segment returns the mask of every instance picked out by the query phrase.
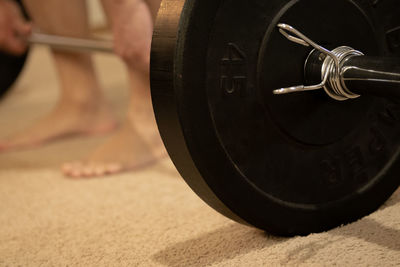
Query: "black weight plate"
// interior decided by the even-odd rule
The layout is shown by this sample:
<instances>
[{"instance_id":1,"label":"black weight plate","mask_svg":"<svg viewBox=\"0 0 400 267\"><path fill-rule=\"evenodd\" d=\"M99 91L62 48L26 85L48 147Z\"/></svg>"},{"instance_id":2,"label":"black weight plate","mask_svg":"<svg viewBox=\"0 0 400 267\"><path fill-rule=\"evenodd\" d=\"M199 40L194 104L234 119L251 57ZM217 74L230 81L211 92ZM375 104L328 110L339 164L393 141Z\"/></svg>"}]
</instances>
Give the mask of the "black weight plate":
<instances>
[{"instance_id":1,"label":"black weight plate","mask_svg":"<svg viewBox=\"0 0 400 267\"><path fill-rule=\"evenodd\" d=\"M22 70L26 60L28 52L20 56L11 55L4 52L0 52L0 71L1 75L0 80L0 99L7 93L17 79ZM21 0L15 0L20 5L22 12L27 20L28 16L26 11L22 5Z\"/></svg>"},{"instance_id":2,"label":"black weight plate","mask_svg":"<svg viewBox=\"0 0 400 267\"><path fill-rule=\"evenodd\" d=\"M8 92L11 87L18 77L21 71L22 70L26 60L27 54L25 54L21 56L15 56L0 52L0 71L1 75L0 80L0 98L4 96L6 92Z\"/></svg>"},{"instance_id":3,"label":"black weight plate","mask_svg":"<svg viewBox=\"0 0 400 267\"><path fill-rule=\"evenodd\" d=\"M367 97L351 101L340 102L330 99L322 90L294 95L272 96L272 89L303 83L303 64L311 49L290 42L278 33L276 24L282 22L292 25L317 42L331 49L345 44L370 55L384 54L384 36L381 25L377 21L371 0L253 0L249 1L235 0L165 0L162 4L153 38L151 66L151 84L154 108L161 134L172 159L185 180L200 197L219 212L239 222L252 225L279 235L300 235L323 231L355 220L377 209L398 187L400 131L400 105L398 101Z\"/></svg>"},{"instance_id":4,"label":"black weight plate","mask_svg":"<svg viewBox=\"0 0 400 267\"><path fill-rule=\"evenodd\" d=\"M379 17L381 23L384 29L387 47L390 55L394 55L400 58L400 4L398 0L373 0L373 6L377 13Z\"/></svg>"}]
</instances>

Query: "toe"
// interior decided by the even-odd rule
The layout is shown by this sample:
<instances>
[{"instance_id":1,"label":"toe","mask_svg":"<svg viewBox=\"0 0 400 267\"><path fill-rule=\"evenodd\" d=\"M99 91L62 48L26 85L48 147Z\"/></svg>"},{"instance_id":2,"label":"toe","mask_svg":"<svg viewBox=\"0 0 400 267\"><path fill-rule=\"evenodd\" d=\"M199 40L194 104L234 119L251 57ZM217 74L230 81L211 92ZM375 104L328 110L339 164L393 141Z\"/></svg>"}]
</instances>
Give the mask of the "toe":
<instances>
[{"instance_id":1,"label":"toe","mask_svg":"<svg viewBox=\"0 0 400 267\"><path fill-rule=\"evenodd\" d=\"M106 169L104 165L103 164L99 164L94 167L94 172L95 176L104 176L106 173Z\"/></svg>"},{"instance_id":2,"label":"toe","mask_svg":"<svg viewBox=\"0 0 400 267\"><path fill-rule=\"evenodd\" d=\"M90 163L83 167L82 172L83 176L88 178L96 176L98 176L96 171L97 169L97 168L96 164Z\"/></svg>"},{"instance_id":3,"label":"toe","mask_svg":"<svg viewBox=\"0 0 400 267\"><path fill-rule=\"evenodd\" d=\"M110 163L112 164L107 164L105 167L106 172L109 174L114 174L118 173L122 171L122 165L120 164L114 163Z\"/></svg>"},{"instance_id":4,"label":"toe","mask_svg":"<svg viewBox=\"0 0 400 267\"><path fill-rule=\"evenodd\" d=\"M84 163L80 162L72 162L70 163L66 163L61 166L61 169L64 174L65 175L72 178L83 178L98 177L115 174L124 170L121 164L113 163L104 163L88 162Z\"/></svg>"},{"instance_id":5,"label":"toe","mask_svg":"<svg viewBox=\"0 0 400 267\"><path fill-rule=\"evenodd\" d=\"M83 176L83 171L84 165L83 167L82 163L77 162L73 163L68 163L63 165L62 168L63 174L72 178L79 178Z\"/></svg>"},{"instance_id":6,"label":"toe","mask_svg":"<svg viewBox=\"0 0 400 267\"><path fill-rule=\"evenodd\" d=\"M74 169L70 172L67 175L72 178L82 178L83 176L83 174L82 169L78 168L79 169Z\"/></svg>"},{"instance_id":7,"label":"toe","mask_svg":"<svg viewBox=\"0 0 400 267\"><path fill-rule=\"evenodd\" d=\"M67 162L69 163L64 163L61 167L62 172L66 174L70 172L75 168L73 167L79 163L76 162Z\"/></svg>"}]
</instances>

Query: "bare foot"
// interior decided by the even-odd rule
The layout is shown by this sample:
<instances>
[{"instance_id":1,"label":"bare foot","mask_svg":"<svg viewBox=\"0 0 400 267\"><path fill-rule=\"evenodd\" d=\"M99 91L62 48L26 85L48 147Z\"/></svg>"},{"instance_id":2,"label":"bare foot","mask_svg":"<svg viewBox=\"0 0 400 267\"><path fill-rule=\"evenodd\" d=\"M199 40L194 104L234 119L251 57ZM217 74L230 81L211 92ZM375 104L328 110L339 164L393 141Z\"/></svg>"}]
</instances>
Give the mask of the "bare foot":
<instances>
[{"instance_id":1,"label":"bare foot","mask_svg":"<svg viewBox=\"0 0 400 267\"><path fill-rule=\"evenodd\" d=\"M106 133L116 128L117 124L111 112L106 104L95 104L94 106L89 104L79 104L81 105L60 102L52 112L27 129L17 134L10 136L4 140L0 140L0 152L34 147L39 146L57 139L74 135L92 135Z\"/></svg>"},{"instance_id":2,"label":"bare foot","mask_svg":"<svg viewBox=\"0 0 400 267\"><path fill-rule=\"evenodd\" d=\"M151 102L149 73L150 51L153 22L147 1L138 0L134 1L120 1L109 0L103 1L107 13L111 18L111 22L114 34L114 43L116 52L122 57L127 65L130 79L131 97L126 123L114 136L90 155L86 160L75 163L66 164L61 168L67 176L76 177L90 177L107 175L134 169L148 165L167 155L157 129Z\"/></svg>"},{"instance_id":3,"label":"bare foot","mask_svg":"<svg viewBox=\"0 0 400 267\"><path fill-rule=\"evenodd\" d=\"M81 162L63 164L62 170L65 175L75 178L90 177L95 177L114 174L147 166L166 156L167 154L155 125L151 122L146 125L142 123L138 124L141 127L135 127L133 123L127 122L120 130L105 143L97 149L85 160Z\"/></svg>"}]
</instances>

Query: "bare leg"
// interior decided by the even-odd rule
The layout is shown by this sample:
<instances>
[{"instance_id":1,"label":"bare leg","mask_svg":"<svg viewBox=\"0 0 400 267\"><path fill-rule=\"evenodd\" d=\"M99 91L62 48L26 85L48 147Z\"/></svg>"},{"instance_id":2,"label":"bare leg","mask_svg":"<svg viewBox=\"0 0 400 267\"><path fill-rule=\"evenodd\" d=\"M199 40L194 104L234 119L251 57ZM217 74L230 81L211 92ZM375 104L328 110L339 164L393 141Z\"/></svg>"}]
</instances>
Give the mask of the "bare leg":
<instances>
[{"instance_id":1,"label":"bare leg","mask_svg":"<svg viewBox=\"0 0 400 267\"><path fill-rule=\"evenodd\" d=\"M0 151L23 148L40 145L58 138L71 135L82 134L87 135L107 132L116 128L116 123L111 113L108 105L105 101L96 78L90 54L68 53L53 51L55 63L58 70L61 87L61 93L60 98L53 111L45 117L21 133L11 136L5 140L0 140ZM87 22L85 1L79 0L72 0L68 1L62 0L26 0L25 3L36 25L44 32L69 36L83 37L89 34Z\"/></svg>"},{"instance_id":2,"label":"bare leg","mask_svg":"<svg viewBox=\"0 0 400 267\"><path fill-rule=\"evenodd\" d=\"M130 78L131 92L131 97L129 109L125 123L118 133L95 151L85 160L81 162L63 165L63 170L66 175L77 177L89 177L115 173L132 169L151 163L166 155L165 150L158 132L152 107L149 79L149 64L151 41L153 25L153 15L157 11L150 8L158 9L159 0L153 1L154 5L149 6L147 2L142 0L103 0L106 11L111 20L114 32L115 50L127 63Z\"/></svg>"}]
</instances>

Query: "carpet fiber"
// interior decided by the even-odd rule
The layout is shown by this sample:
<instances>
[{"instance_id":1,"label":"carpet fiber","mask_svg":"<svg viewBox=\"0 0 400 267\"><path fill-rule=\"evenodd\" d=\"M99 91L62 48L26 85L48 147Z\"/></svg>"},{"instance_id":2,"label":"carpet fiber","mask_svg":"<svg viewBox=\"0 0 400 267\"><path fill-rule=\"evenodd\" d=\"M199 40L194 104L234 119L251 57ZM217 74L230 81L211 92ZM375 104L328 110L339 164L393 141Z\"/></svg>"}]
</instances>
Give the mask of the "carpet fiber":
<instances>
[{"instance_id":1,"label":"carpet fiber","mask_svg":"<svg viewBox=\"0 0 400 267\"><path fill-rule=\"evenodd\" d=\"M182 180L168 158L148 168L107 178L82 180L71 180L62 176L58 168L64 162L80 158L103 141L106 137L66 139L35 150L0 154L0 266L281 266L400 266L400 192L395 193L390 200L375 213L357 222L323 233L303 237L287 238L275 237L261 231L235 223L218 214L201 201ZM44 48L33 48L22 77L8 96L0 104L0 137L24 127L50 110L56 101L58 90L57 80L48 51ZM95 60L101 82L107 95L120 118L126 109L127 83L123 66L117 58L107 55L96 55Z\"/></svg>"}]
</instances>

